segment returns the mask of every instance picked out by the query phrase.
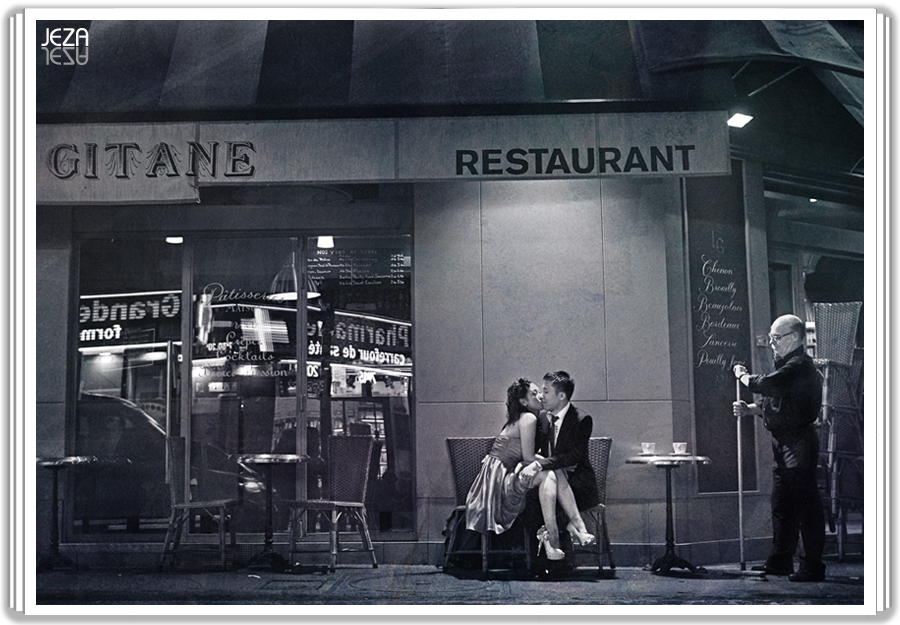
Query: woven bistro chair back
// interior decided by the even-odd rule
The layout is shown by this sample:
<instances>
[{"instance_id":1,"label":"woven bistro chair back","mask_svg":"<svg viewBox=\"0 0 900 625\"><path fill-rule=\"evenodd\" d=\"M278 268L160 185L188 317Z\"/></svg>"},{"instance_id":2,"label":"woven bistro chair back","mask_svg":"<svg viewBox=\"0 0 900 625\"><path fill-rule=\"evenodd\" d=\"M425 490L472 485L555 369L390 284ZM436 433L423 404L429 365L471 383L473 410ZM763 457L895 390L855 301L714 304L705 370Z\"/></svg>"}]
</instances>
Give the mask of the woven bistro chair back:
<instances>
[{"instance_id":1,"label":"woven bistro chair back","mask_svg":"<svg viewBox=\"0 0 900 625\"><path fill-rule=\"evenodd\" d=\"M494 442L494 437L460 437L446 439L455 490L456 506L465 506L469 489L480 471L483 459L490 451Z\"/></svg>"},{"instance_id":2,"label":"woven bistro chair back","mask_svg":"<svg viewBox=\"0 0 900 625\"><path fill-rule=\"evenodd\" d=\"M497 556L504 557L524 558L525 572L531 568L531 549L526 524L518 519L515 524L521 529L521 539L517 538L512 544L505 547L495 544L495 535L491 532L480 534L480 544L478 548L467 549L457 546L457 540L465 527L466 503L468 493L480 470L484 459L492 449L494 437L456 437L446 439L455 492L456 506L449 521L449 532L445 554L445 570L450 568L451 559L456 556L471 555L481 555L481 574L486 577L490 572L511 571L504 565L490 567L490 559Z\"/></svg>"},{"instance_id":3,"label":"woven bistro chair back","mask_svg":"<svg viewBox=\"0 0 900 625\"><path fill-rule=\"evenodd\" d=\"M594 437L589 440L588 451L589 460L595 473L600 505L606 505L607 490L606 486L610 454L612 443L612 439L608 437Z\"/></svg>"},{"instance_id":4,"label":"woven bistro chair back","mask_svg":"<svg viewBox=\"0 0 900 625\"><path fill-rule=\"evenodd\" d=\"M329 492L331 496L327 499L305 499L291 501L289 565L292 569L301 565L296 559L305 557L306 550L299 545L310 527L315 527L317 518L324 517L329 535L330 571L335 571L339 554L353 552L367 552L373 568L377 568L377 560L368 527L365 499L371 462L371 457L375 438L371 435L336 435L328 438ZM362 547L341 547L341 533L357 532ZM342 528L342 517L346 519L346 526Z\"/></svg>"},{"instance_id":5,"label":"woven bistro chair back","mask_svg":"<svg viewBox=\"0 0 900 625\"><path fill-rule=\"evenodd\" d=\"M849 367L853 362L853 353L855 348L861 302L840 302L838 303L815 303L813 307L816 332L816 358Z\"/></svg>"},{"instance_id":6,"label":"woven bistro chair back","mask_svg":"<svg viewBox=\"0 0 900 625\"><path fill-rule=\"evenodd\" d=\"M829 407L839 410L861 411L862 403L861 383L864 361L863 348L857 348L853 349L852 363L848 366L841 366L831 367L829 374L829 385L823 398L823 402ZM823 368L833 361L824 360L814 359L824 378Z\"/></svg>"},{"instance_id":7,"label":"woven bistro chair back","mask_svg":"<svg viewBox=\"0 0 900 625\"><path fill-rule=\"evenodd\" d=\"M174 566L179 550L186 551L181 544L185 526L189 524L194 514L202 514L212 519L218 527L219 565L224 569L228 569L228 550L226 546L226 528L229 534L231 551L236 549L236 537L235 528L232 522L232 510L239 504L237 499L196 500L186 498L184 489L186 469L185 455L186 451L186 440L182 437L166 437L167 470L171 501L170 506L171 510L165 539L159 565L160 570L170 564Z\"/></svg>"},{"instance_id":8,"label":"woven bistro chair back","mask_svg":"<svg viewBox=\"0 0 900 625\"><path fill-rule=\"evenodd\" d=\"M588 524L588 530L595 532L596 540L595 544L584 546L572 545L571 553L589 553L596 556L597 571L598 575L602 575L603 565L602 558L604 554L608 559L610 569L616 568L612 555L606 516L607 490L606 486L612 439L608 437L592 437L588 443L588 457L595 474L599 500L598 505L588 510L582 511L583 518L592 520L593 528Z\"/></svg>"},{"instance_id":9,"label":"woven bistro chair back","mask_svg":"<svg viewBox=\"0 0 900 625\"><path fill-rule=\"evenodd\" d=\"M338 501L364 504L367 489L371 455L374 441L374 436L354 436L329 436L329 468L331 501Z\"/></svg>"}]
</instances>

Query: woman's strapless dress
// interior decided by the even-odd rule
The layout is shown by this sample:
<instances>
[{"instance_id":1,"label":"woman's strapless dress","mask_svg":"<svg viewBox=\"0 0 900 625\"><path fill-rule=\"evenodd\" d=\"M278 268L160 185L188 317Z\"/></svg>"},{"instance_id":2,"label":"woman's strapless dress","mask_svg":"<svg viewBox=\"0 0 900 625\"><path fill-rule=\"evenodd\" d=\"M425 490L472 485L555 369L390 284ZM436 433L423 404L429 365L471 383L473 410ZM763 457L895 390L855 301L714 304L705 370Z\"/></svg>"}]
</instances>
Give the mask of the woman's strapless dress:
<instances>
[{"instance_id":1,"label":"woman's strapless dress","mask_svg":"<svg viewBox=\"0 0 900 625\"><path fill-rule=\"evenodd\" d=\"M527 480L520 475L518 466L522 459L521 439L500 435L495 440L491 451L483 460L481 469L469 491L466 504L466 528L482 533L490 531L498 534L507 531L525 507L526 492L532 487L533 479Z\"/></svg>"}]
</instances>

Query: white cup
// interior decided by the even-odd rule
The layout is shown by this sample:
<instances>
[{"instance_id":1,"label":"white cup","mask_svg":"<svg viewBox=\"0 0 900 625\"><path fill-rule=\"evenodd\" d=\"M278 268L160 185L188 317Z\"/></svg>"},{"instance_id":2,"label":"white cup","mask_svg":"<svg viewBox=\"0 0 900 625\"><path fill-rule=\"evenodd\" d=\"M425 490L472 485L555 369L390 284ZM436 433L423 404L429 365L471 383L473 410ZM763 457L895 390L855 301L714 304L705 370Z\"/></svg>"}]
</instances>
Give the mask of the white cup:
<instances>
[{"instance_id":1,"label":"white cup","mask_svg":"<svg viewBox=\"0 0 900 625\"><path fill-rule=\"evenodd\" d=\"M673 442L673 450L675 454L687 454L687 442Z\"/></svg>"},{"instance_id":2,"label":"white cup","mask_svg":"<svg viewBox=\"0 0 900 625\"><path fill-rule=\"evenodd\" d=\"M650 455L655 454L655 442L642 442L641 445L642 453L646 455Z\"/></svg>"}]
</instances>

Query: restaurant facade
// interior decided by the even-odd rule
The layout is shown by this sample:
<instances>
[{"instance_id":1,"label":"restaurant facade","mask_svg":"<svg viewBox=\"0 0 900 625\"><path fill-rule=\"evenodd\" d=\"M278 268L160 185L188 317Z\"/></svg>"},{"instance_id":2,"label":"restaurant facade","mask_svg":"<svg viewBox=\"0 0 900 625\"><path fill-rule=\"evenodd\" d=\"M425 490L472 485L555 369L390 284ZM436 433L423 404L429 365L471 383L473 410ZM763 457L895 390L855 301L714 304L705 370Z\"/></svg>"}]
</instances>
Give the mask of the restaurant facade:
<instances>
[{"instance_id":1,"label":"restaurant facade","mask_svg":"<svg viewBox=\"0 0 900 625\"><path fill-rule=\"evenodd\" d=\"M746 63L800 68L826 92L836 79L861 98L862 60L850 27L823 22L663 23L656 22L98 21L36 24L37 48L54 28L73 30L72 65L58 64L47 45L38 61L36 172L36 456L94 456L101 461L62 472L61 549L79 562L96 565L148 563L160 555L169 507L165 439L184 437L189 468L179 488L195 497L240 499L235 521L241 545L261 545L266 488L275 495L275 546L287 544L288 517L283 502L327 489L327 437L369 433L376 438L366 504L379 563L440 564L444 555L445 524L456 503L446 438L495 435L503 424L507 386L563 368L575 378L574 403L593 416L593 436L612 437L606 518L617 565L647 565L665 540L666 486L662 471L625 461L647 440L668 451L679 440L711 462L674 471L675 530L680 553L698 565L764 558L770 544L771 437L758 422L733 419L734 363L762 372L772 365L766 336L773 317L791 311L810 322L813 302L862 300L862 123L851 105L834 105L852 132L832 145L820 127L816 140L741 133L728 125L740 79L732 70ZM307 453L312 460L266 479L234 459L242 453ZM48 548L51 476L38 473L36 534L38 554ZM606 51L604 66L582 66L581 44ZM152 52L139 61L121 53L123 41L140 41ZM215 527L192 526L192 540L215 541ZM817 198L819 224L803 216ZM822 57L793 42L804 36Z\"/></svg>"}]
</instances>

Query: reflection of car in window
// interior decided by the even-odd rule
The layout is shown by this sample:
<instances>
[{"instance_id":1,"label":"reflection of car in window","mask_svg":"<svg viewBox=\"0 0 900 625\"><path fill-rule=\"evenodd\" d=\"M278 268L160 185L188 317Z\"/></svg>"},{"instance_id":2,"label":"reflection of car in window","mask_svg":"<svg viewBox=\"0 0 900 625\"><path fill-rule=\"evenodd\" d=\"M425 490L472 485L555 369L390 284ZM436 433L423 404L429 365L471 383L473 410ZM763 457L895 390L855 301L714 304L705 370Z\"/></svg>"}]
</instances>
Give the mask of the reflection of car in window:
<instances>
[{"instance_id":1,"label":"reflection of car in window","mask_svg":"<svg viewBox=\"0 0 900 625\"><path fill-rule=\"evenodd\" d=\"M77 422L76 453L83 455L95 455L101 460L112 458L127 458L133 461L144 460L164 460L165 440L165 430L148 414L129 401L114 397L84 392L77 405Z\"/></svg>"},{"instance_id":2,"label":"reflection of car in window","mask_svg":"<svg viewBox=\"0 0 900 625\"><path fill-rule=\"evenodd\" d=\"M109 524L126 519L126 531L139 530L140 519L159 519L167 516L169 507L169 493L165 480L165 431L154 419L130 402L118 398L85 392L77 402L75 454L96 456L99 462L74 472L74 516L76 521L81 521L83 531L91 531L92 521L99 523L101 529L109 529Z\"/></svg>"},{"instance_id":3,"label":"reflection of car in window","mask_svg":"<svg viewBox=\"0 0 900 625\"><path fill-rule=\"evenodd\" d=\"M140 523L152 520L158 522L169 515L170 493L165 480L165 430L154 418L131 402L120 398L84 392L76 405L75 455L96 456L99 462L81 467L74 473L74 519L85 533L94 530L107 531L127 521L123 529L132 532L140 530ZM192 441L192 490L230 490L229 497L239 496L239 488L252 499L250 509L263 507L256 502L262 490L259 477L253 470L238 466L235 457L208 443Z\"/></svg>"}]
</instances>

